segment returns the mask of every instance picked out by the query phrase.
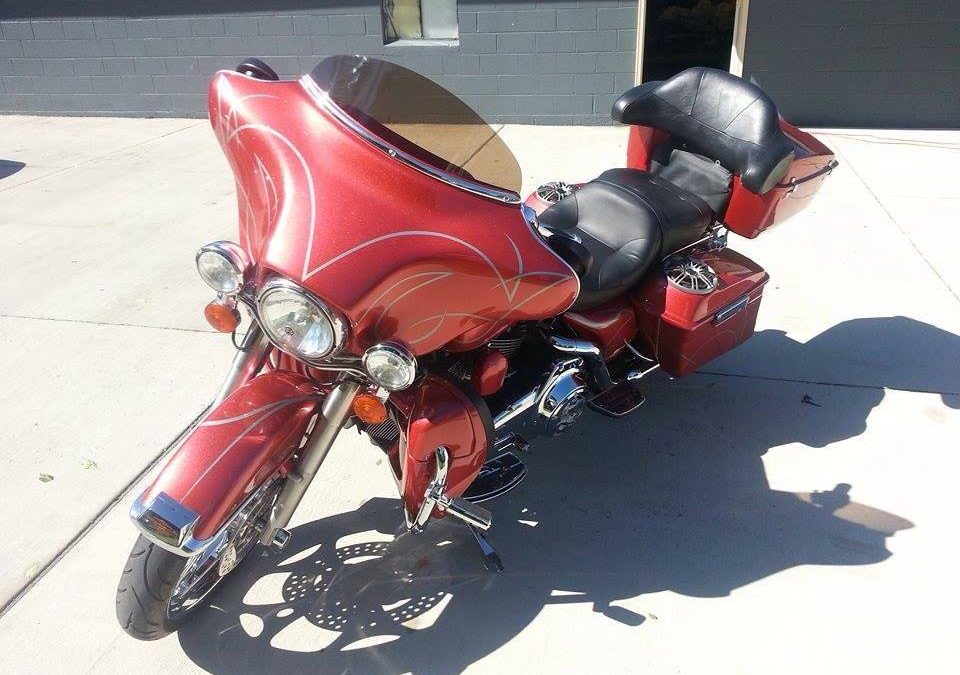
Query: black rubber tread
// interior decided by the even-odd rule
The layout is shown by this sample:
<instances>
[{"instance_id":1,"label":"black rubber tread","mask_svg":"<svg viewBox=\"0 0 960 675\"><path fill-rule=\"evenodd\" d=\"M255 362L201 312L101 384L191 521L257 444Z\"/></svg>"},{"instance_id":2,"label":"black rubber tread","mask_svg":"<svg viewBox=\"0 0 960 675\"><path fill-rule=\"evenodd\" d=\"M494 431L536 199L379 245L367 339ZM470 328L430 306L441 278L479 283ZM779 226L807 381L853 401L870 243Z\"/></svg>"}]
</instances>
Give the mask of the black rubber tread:
<instances>
[{"instance_id":1,"label":"black rubber tread","mask_svg":"<svg viewBox=\"0 0 960 675\"><path fill-rule=\"evenodd\" d=\"M186 558L168 551L140 536L137 540L126 563L118 586L116 600L116 612L119 623L129 635L141 640L157 640L173 632L189 618L189 612L172 622L167 615L167 606L176 582L179 578L187 562Z\"/></svg>"}]
</instances>

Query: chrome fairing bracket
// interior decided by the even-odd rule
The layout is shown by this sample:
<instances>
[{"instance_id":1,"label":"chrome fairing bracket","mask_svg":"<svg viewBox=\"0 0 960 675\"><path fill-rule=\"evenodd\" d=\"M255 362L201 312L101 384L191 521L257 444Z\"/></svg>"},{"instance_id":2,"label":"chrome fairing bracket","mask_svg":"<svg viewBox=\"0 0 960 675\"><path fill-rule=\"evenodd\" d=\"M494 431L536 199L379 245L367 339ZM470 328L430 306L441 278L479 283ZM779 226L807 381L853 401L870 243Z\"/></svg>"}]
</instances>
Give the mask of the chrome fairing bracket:
<instances>
[{"instance_id":1,"label":"chrome fairing bracket","mask_svg":"<svg viewBox=\"0 0 960 675\"><path fill-rule=\"evenodd\" d=\"M131 506L130 517L139 530L146 538L167 550L177 554L189 557L204 549L210 540L198 541L193 538L192 534L200 516L181 504L177 500L160 491L147 505L139 497Z\"/></svg>"}]
</instances>

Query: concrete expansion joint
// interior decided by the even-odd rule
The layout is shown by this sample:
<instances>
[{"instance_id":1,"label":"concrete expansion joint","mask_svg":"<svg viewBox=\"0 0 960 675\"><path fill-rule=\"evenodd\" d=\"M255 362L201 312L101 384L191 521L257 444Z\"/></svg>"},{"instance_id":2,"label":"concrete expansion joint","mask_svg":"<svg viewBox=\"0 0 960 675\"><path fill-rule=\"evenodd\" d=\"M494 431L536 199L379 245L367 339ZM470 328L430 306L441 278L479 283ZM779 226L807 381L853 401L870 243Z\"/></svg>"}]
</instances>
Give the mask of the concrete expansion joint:
<instances>
[{"instance_id":1,"label":"concrete expansion joint","mask_svg":"<svg viewBox=\"0 0 960 675\"><path fill-rule=\"evenodd\" d=\"M51 570L62 560L67 553L100 523L109 512L129 495L142 479L160 463L172 449L176 447L186 437L188 433L207 413L210 408L209 404L198 413L184 429L155 456L102 507L64 546L57 550L56 554L26 583L8 600L0 606L0 620L11 609Z\"/></svg>"},{"instance_id":2,"label":"concrete expansion joint","mask_svg":"<svg viewBox=\"0 0 960 675\"><path fill-rule=\"evenodd\" d=\"M706 371L697 371L697 374L724 377L786 383L808 384L813 385L884 391L899 391L910 393L930 394L954 396L960 395L960 391L946 391L930 389L919 389L888 387L839 382L821 381L743 374Z\"/></svg>"},{"instance_id":3,"label":"concrete expansion joint","mask_svg":"<svg viewBox=\"0 0 960 675\"><path fill-rule=\"evenodd\" d=\"M923 261L926 266L936 277L940 283L955 300L960 304L960 297L917 245L911 236L902 228L900 224L886 206L860 174L853 163L848 161L846 164L853 174L877 204L891 222L910 245L913 250Z\"/></svg>"},{"instance_id":4,"label":"concrete expansion joint","mask_svg":"<svg viewBox=\"0 0 960 675\"><path fill-rule=\"evenodd\" d=\"M202 329L188 328L173 326L157 326L118 322L108 322L78 319L51 317L41 317L22 315L0 313L0 318L41 321L46 321L114 327L120 327L139 328L157 330L165 330L183 332L209 334L217 334L217 331L209 329Z\"/></svg>"}]
</instances>

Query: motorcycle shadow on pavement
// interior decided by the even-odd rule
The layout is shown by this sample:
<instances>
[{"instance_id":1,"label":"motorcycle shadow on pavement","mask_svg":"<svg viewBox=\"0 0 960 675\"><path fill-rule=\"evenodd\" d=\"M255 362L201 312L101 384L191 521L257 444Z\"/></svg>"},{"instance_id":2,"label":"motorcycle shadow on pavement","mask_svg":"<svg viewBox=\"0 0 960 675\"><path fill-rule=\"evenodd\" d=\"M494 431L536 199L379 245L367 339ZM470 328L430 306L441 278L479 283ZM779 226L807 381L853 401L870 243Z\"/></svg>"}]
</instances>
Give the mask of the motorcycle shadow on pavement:
<instances>
[{"instance_id":1,"label":"motorcycle shadow on pavement","mask_svg":"<svg viewBox=\"0 0 960 675\"><path fill-rule=\"evenodd\" d=\"M614 622L644 630L643 595L665 590L696 597L723 597L737 588L798 565L861 565L881 562L890 556L885 539L913 525L907 519L852 501L846 483L803 494L770 489L761 457L768 449L794 442L818 449L865 432L868 413L885 397L883 388L825 386L698 374L678 381L653 376L647 385L648 403L640 412L620 421L590 415L564 437L539 440L526 458L529 474L522 486L490 504L496 520L490 534L507 568L502 576L485 572L477 547L463 525L436 521L420 537L402 533L399 501L375 497L357 509L296 527L287 550L246 560L225 582L208 608L178 634L183 650L197 665L213 673L313 672L459 672L516 636L548 605L582 603ZM860 359L864 338L889 359L939 359L960 354L959 337L908 318L846 321L806 343L794 342L778 331L761 332L751 342L756 356L789 366L821 351L835 358ZM944 405L960 407L957 395L942 395ZM613 603L628 599L631 609Z\"/></svg>"}]
</instances>

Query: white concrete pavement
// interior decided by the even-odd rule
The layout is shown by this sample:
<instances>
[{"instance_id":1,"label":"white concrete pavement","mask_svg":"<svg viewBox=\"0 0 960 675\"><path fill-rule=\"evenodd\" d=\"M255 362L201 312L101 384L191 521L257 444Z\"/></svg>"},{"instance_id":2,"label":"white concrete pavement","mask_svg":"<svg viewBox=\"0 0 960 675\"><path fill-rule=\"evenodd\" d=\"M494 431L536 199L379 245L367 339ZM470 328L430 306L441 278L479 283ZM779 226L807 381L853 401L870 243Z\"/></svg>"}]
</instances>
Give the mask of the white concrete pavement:
<instances>
[{"instance_id":1,"label":"white concrete pavement","mask_svg":"<svg viewBox=\"0 0 960 675\"><path fill-rule=\"evenodd\" d=\"M0 452L9 499L0 517L7 544L0 553L0 603L40 576L0 618L0 672L517 672L626 672L761 673L952 671L953 605L960 599L952 568L958 553L952 495L960 417L960 270L948 251L956 196L947 179L960 165L960 133L823 131L842 163L810 210L751 243L733 237L730 245L763 263L772 276L755 339L685 380L653 379L645 409L619 424L592 417L566 437L534 446L527 483L494 505L497 523L492 533L508 568L502 577L487 576L463 531L445 525L420 538L400 537L392 484L376 451L351 434L339 442L298 519L289 556L246 563L195 623L176 636L153 644L136 643L120 630L113 615L113 591L135 534L125 518L130 495L110 506L212 394L231 355L223 337L207 331L199 311L208 296L192 267L198 244L233 234L233 184L206 123L195 120L94 120L0 117L0 158L27 164L0 181L0 422L5 433ZM623 160L624 130L507 127L502 133L521 159L526 190L549 179L583 180Z\"/></svg>"}]
</instances>

